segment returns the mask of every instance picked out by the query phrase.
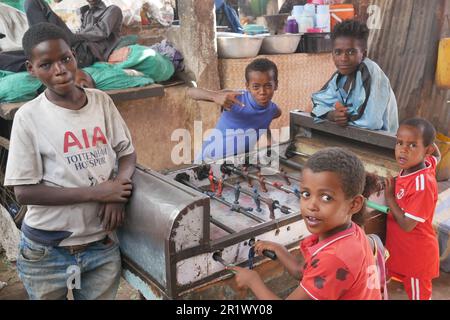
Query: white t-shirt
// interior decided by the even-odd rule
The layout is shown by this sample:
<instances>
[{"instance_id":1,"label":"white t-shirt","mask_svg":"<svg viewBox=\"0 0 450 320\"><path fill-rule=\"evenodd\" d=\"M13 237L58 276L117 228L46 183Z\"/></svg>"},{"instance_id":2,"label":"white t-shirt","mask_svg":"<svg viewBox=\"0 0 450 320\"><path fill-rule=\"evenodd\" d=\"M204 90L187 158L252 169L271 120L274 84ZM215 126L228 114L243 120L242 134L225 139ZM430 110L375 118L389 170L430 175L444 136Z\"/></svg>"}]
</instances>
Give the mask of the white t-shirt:
<instances>
[{"instance_id":1,"label":"white t-shirt","mask_svg":"<svg viewBox=\"0 0 450 320\"><path fill-rule=\"evenodd\" d=\"M4 34L6 38L0 39L0 50L5 51L22 50L22 38L24 34L29 28L27 20L25 13L22 12L8 5L0 3L0 33Z\"/></svg>"},{"instance_id":2,"label":"white t-shirt","mask_svg":"<svg viewBox=\"0 0 450 320\"><path fill-rule=\"evenodd\" d=\"M46 186L71 188L93 186L111 178L118 159L134 152L130 132L110 97L104 92L93 89L85 89L88 102L81 110L71 110L57 106L48 100L44 93L22 106L15 116L11 134L10 147L5 177L5 186L31 185L42 183ZM100 207L100 203L82 203L73 205L57 206L47 206L29 205L22 228L25 235L33 240L46 244L63 246L84 244L102 239L106 234L97 215Z\"/></svg>"}]
</instances>

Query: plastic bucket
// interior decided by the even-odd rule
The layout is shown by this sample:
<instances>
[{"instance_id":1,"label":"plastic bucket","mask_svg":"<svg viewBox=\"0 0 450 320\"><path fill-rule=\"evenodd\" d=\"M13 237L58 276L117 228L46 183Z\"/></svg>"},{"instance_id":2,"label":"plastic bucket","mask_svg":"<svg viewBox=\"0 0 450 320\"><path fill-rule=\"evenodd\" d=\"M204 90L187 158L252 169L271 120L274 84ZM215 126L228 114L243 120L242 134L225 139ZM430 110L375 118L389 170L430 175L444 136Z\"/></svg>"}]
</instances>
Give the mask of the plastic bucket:
<instances>
[{"instance_id":1,"label":"plastic bucket","mask_svg":"<svg viewBox=\"0 0 450 320\"><path fill-rule=\"evenodd\" d=\"M437 167L436 172L436 177L437 181L445 181L450 179L450 138L440 133L438 133L436 137L436 143L441 153L441 160Z\"/></svg>"}]
</instances>

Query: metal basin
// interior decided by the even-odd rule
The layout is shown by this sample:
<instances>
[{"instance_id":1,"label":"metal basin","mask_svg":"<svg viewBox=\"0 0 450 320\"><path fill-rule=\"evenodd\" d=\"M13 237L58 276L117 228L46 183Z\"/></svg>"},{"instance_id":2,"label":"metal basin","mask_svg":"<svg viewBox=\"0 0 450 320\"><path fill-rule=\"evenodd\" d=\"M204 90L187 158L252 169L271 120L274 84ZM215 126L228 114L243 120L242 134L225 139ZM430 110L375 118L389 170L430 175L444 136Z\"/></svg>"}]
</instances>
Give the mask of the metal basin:
<instances>
[{"instance_id":1,"label":"metal basin","mask_svg":"<svg viewBox=\"0 0 450 320\"><path fill-rule=\"evenodd\" d=\"M219 36L217 39L218 50L218 54L219 58L231 58L235 59L242 58L249 58L256 57L258 54L262 45L263 37L259 37L243 36L239 37L225 36Z\"/></svg>"},{"instance_id":2,"label":"metal basin","mask_svg":"<svg viewBox=\"0 0 450 320\"><path fill-rule=\"evenodd\" d=\"M285 54L294 53L298 46L301 38L301 34L284 34L280 35L265 36L261 47L261 54Z\"/></svg>"}]
</instances>

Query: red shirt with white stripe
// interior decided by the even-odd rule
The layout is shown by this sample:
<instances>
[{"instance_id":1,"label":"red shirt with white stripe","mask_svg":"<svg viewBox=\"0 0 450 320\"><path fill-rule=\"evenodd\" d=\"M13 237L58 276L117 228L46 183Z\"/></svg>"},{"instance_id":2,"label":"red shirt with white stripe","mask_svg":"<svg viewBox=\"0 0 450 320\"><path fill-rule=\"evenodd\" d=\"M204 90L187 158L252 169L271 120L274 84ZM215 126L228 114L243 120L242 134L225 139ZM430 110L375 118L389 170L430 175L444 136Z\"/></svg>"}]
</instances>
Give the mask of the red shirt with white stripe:
<instances>
[{"instance_id":1,"label":"red shirt with white stripe","mask_svg":"<svg viewBox=\"0 0 450 320\"><path fill-rule=\"evenodd\" d=\"M300 245L300 249L305 259L305 265L303 271L303 277L300 285L313 300L381 300L379 276L371 247L363 230L353 222L349 229L340 232L320 242L318 235L312 235L304 239Z\"/></svg>"},{"instance_id":2,"label":"red shirt with white stripe","mask_svg":"<svg viewBox=\"0 0 450 320\"><path fill-rule=\"evenodd\" d=\"M416 226L410 233L402 230L391 214L387 217L387 227L386 246L390 253L390 257L387 261L387 267L390 272L409 277L424 279L432 279L439 276L439 252L437 239L432 224L435 209L438 197L438 193L437 182L435 176L437 161L435 157L431 156L426 158L425 162L426 168L417 171L411 174L403 175L403 170L396 179L395 189L396 201L407 217L418 222Z\"/></svg>"}]
</instances>

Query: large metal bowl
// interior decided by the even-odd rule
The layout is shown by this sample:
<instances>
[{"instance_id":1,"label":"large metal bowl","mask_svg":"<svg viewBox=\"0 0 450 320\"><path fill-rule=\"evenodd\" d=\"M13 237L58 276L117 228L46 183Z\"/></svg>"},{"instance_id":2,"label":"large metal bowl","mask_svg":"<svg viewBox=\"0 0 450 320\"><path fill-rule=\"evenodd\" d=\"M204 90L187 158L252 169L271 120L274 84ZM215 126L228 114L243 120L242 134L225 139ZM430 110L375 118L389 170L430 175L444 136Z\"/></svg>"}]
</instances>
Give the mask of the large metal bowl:
<instances>
[{"instance_id":1,"label":"large metal bowl","mask_svg":"<svg viewBox=\"0 0 450 320\"><path fill-rule=\"evenodd\" d=\"M261 54L289 54L295 52L299 44L302 34L283 34L281 35L276 35L268 36L264 37L263 42L261 48Z\"/></svg>"},{"instance_id":2,"label":"large metal bowl","mask_svg":"<svg viewBox=\"0 0 450 320\"><path fill-rule=\"evenodd\" d=\"M230 58L234 59L243 58L249 58L256 57L260 50L263 41L263 37L243 36L239 37L225 36L221 36L217 38L218 54L219 58Z\"/></svg>"}]
</instances>

